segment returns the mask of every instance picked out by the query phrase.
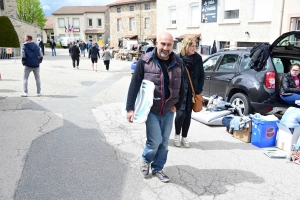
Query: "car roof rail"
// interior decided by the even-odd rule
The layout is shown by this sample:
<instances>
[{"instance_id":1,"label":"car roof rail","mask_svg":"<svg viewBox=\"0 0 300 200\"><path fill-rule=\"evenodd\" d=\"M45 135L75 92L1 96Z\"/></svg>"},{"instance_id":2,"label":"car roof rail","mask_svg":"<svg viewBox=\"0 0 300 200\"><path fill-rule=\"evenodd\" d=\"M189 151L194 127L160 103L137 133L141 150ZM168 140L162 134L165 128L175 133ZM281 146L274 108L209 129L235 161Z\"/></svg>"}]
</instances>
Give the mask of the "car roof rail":
<instances>
[{"instance_id":1,"label":"car roof rail","mask_svg":"<svg viewBox=\"0 0 300 200\"><path fill-rule=\"evenodd\" d=\"M223 48L219 50L219 52L223 51L238 50L244 50L249 51L254 47L231 47L229 48Z\"/></svg>"}]
</instances>

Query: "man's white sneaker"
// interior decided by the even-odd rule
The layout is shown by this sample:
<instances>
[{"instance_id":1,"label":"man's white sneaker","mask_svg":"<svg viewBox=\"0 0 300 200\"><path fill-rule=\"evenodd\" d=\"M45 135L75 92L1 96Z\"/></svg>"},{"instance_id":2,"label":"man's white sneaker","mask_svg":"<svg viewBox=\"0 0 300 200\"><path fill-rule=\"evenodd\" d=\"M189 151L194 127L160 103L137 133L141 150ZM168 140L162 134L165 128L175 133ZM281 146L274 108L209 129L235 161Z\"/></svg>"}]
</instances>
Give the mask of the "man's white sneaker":
<instances>
[{"instance_id":1,"label":"man's white sneaker","mask_svg":"<svg viewBox=\"0 0 300 200\"><path fill-rule=\"evenodd\" d=\"M180 147L181 145L180 139L180 135L175 134L174 140L174 144L176 147Z\"/></svg>"},{"instance_id":2,"label":"man's white sneaker","mask_svg":"<svg viewBox=\"0 0 300 200\"><path fill-rule=\"evenodd\" d=\"M182 137L181 141L184 147L189 148L190 147L189 140L188 142L187 138Z\"/></svg>"},{"instance_id":3,"label":"man's white sneaker","mask_svg":"<svg viewBox=\"0 0 300 200\"><path fill-rule=\"evenodd\" d=\"M29 95L27 93L23 92L21 95L21 97L27 97Z\"/></svg>"},{"instance_id":4,"label":"man's white sneaker","mask_svg":"<svg viewBox=\"0 0 300 200\"><path fill-rule=\"evenodd\" d=\"M41 93L37 93L37 96L41 96Z\"/></svg>"}]
</instances>

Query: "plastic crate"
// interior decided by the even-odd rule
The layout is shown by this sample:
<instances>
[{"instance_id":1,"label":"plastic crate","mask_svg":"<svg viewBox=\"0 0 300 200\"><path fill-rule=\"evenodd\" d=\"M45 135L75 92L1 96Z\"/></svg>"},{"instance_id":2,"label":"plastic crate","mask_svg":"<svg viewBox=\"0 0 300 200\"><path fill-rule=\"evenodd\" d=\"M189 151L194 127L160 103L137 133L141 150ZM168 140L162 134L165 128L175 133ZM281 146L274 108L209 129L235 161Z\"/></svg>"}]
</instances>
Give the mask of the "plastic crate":
<instances>
[{"instance_id":1,"label":"plastic crate","mask_svg":"<svg viewBox=\"0 0 300 200\"><path fill-rule=\"evenodd\" d=\"M261 119L252 118L252 128L251 143L256 146L261 148L264 147L270 147L275 146L277 130L278 130L278 127L276 123L279 120L273 121L268 121Z\"/></svg>"}]
</instances>

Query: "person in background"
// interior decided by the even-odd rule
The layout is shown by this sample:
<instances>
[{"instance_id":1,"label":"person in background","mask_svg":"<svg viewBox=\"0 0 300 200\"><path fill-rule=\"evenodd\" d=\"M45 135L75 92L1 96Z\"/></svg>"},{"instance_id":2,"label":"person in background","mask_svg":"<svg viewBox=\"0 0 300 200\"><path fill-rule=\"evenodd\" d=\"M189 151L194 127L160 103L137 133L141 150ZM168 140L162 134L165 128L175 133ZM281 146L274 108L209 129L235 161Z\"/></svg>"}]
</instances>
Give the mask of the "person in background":
<instances>
[{"instance_id":1,"label":"person in background","mask_svg":"<svg viewBox=\"0 0 300 200\"><path fill-rule=\"evenodd\" d=\"M44 44L42 38L40 42L39 41L39 46L41 49L43 55L44 57L44 47L45 49Z\"/></svg>"},{"instance_id":2,"label":"person in background","mask_svg":"<svg viewBox=\"0 0 300 200\"><path fill-rule=\"evenodd\" d=\"M196 42L195 37L185 37L181 46L179 55L183 62L183 77L185 89L184 100L181 108L177 110L176 114L175 123L175 129L174 146L180 147L182 143L185 148L190 147L190 143L187 139L188 132L190 125L191 121L192 107L192 91L189 79L186 70L188 70L193 84L194 89L196 94L201 94L204 83L204 72L202 58L196 51ZM180 141L180 133L182 137Z\"/></svg>"},{"instance_id":3,"label":"person in background","mask_svg":"<svg viewBox=\"0 0 300 200\"><path fill-rule=\"evenodd\" d=\"M300 100L300 74L299 76L300 70L300 65L298 64L292 64L290 67L290 71L287 73L282 75L281 83L280 94L282 100L287 103L295 106L296 107L300 107L300 106L296 105L295 102L296 100Z\"/></svg>"},{"instance_id":4,"label":"person in background","mask_svg":"<svg viewBox=\"0 0 300 200\"><path fill-rule=\"evenodd\" d=\"M33 42L32 41L32 36L28 35L27 34L24 38L25 42L22 46L22 63L24 67L23 84L23 93L20 95L23 97L27 97L28 95L28 78L30 74L30 72L33 72L35 77L37 89L37 96L41 96L41 91L40 70L39 66L43 59L43 55L38 45Z\"/></svg>"},{"instance_id":5,"label":"person in background","mask_svg":"<svg viewBox=\"0 0 300 200\"><path fill-rule=\"evenodd\" d=\"M180 108L183 100L184 88L182 81L182 62L178 56L172 51L174 42L173 37L170 33L163 33L159 35L156 45L153 51L145 54L138 62L130 83L128 94L126 109L127 111L127 120L131 123L133 122L135 101L143 79L153 82L155 86L153 104L147 118L145 123L146 127L146 144L142 156L142 162L140 167L140 171L144 177L148 176L150 167L151 165L152 174L158 178L161 182L167 182L171 179L162 171L167 160L168 150L168 143L172 128L175 111Z\"/></svg>"},{"instance_id":6,"label":"person in background","mask_svg":"<svg viewBox=\"0 0 300 200\"><path fill-rule=\"evenodd\" d=\"M109 50L110 49L107 49L103 52L102 57L104 61L104 65L106 66L106 70L109 71L109 66L111 58L111 54Z\"/></svg>"},{"instance_id":7,"label":"person in background","mask_svg":"<svg viewBox=\"0 0 300 200\"><path fill-rule=\"evenodd\" d=\"M80 41L79 47L81 52L81 56L83 54L85 58L85 54L86 44L82 41Z\"/></svg>"},{"instance_id":8,"label":"person in background","mask_svg":"<svg viewBox=\"0 0 300 200\"><path fill-rule=\"evenodd\" d=\"M50 45L52 52L52 56L56 56L56 44L53 39L51 39L50 44Z\"/></svg>"},{"instance_id":9,"label":"person in background","mask_svg":"<svg viewBox=\"0 0 300 200\"><path fill-rule=\"evenodd\" d=\"M90 48L89 53L89 58L91 58L92 64L92 68L94 71L94 62L95 64L95 70L97 73L97 65L98 57L100 60L100 55L98 49L96 47L96 43L93 43L92 48Z\"/></svg>"},{"instance_id":10,"label":"person in background","mask_svg":"<svg viewBox=\"0 0 300 200\"><path fill-rule=\"evenodd\" d=\"M75 61L77 61L76 65L78 70L79 68L79 63L80 51L78 46L77 46L75 41L74 41L72 46L69 49L69 56L71 56L73 68L75 69Z\"/></svg>"}]
</instances>

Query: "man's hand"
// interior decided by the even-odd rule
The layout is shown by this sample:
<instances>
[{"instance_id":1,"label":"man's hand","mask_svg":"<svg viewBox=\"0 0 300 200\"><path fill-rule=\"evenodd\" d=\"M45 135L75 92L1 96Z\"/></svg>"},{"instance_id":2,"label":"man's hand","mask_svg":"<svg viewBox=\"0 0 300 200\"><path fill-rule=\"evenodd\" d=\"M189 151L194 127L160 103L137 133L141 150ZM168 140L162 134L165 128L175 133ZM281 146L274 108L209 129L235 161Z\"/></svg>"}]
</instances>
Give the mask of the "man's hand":
<instances>
[{"instance_id":1,"label":"man's hand","mask_svg":"<svg viewBox=\"0 0 300 200\"><path fill-rule=\"evenodd\" d=\"M134 111L132 110L128 111L127 112L127 118L128 122L132 123L133 121L134 115Z\"/></svg>"},{"instance_id":2,"label":"man's hand","mask_svg":"<svg viewBox=\"0 0 300 200\"><path fill-rule=\"evenodd\" d=\"M177 110L175 106L174 105L171 109L171 110L174 114Z\"/></svg>"}]
</instances>

